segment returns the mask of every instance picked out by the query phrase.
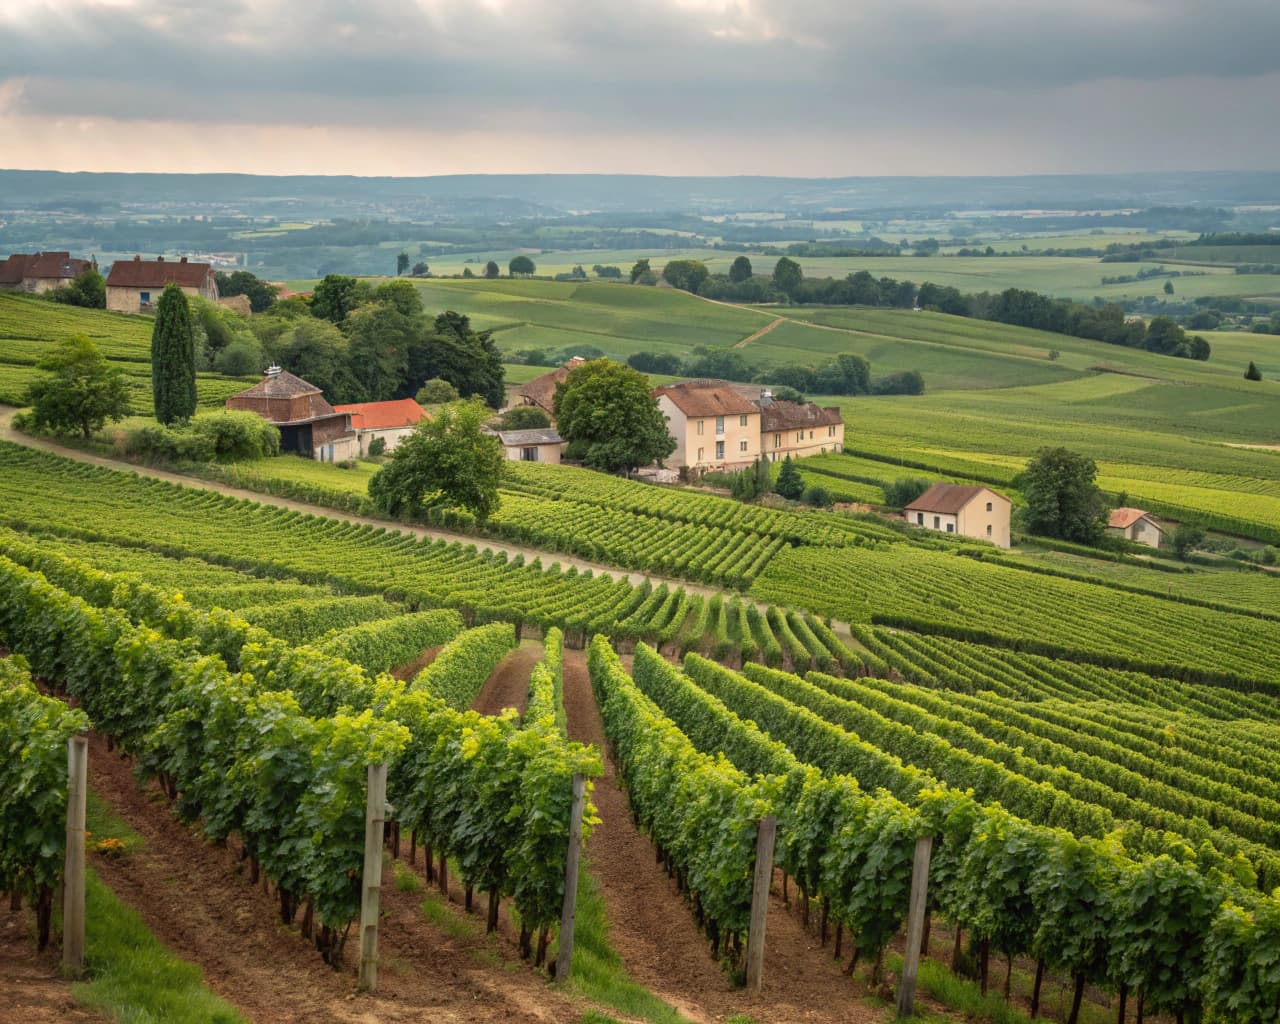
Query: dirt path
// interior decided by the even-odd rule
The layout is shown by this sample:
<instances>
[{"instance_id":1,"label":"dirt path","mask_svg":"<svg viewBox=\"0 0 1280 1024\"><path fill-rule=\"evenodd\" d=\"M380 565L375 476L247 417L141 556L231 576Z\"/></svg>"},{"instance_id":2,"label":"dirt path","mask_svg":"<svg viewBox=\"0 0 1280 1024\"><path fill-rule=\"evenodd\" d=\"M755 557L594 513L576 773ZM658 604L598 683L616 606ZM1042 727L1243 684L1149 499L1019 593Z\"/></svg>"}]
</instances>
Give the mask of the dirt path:
<instances>
[{"instance_id":1,"label":"dirt path","mask_svg":"<svg viewBox=\"0 0 1280 1024\"><path fill-rule=\"evenodd\" d=\"M7 894L0 903L0 1020L36 1024L105 1024L107 1018L78 1006L71 994L69 983L59 978L60 952L55 941L43 955L36 952L34 914L27 908L12 912Z\"/></svg>"},{"instance_id":2,"label":"dirt path","mask_svg":"<svg viewBox=\"0 0 1280 1024\"><path fill-rule=\"evenodd\" d=\"M542 658L543 646L539 641L525 640L501 662L486 682L473 705L473 709L485 715L496 715L506 708L514 708L523 715L526 706L529 682L533 667Z\"/></svg>"},{"instance_id":3,"label":"dirt path","mask_svg":"<svg viewBox=\"0 0 1280 1024\"><path fill-rule=\"evenodd\" d=\"M605 754L605 776L596 782L595 801L602 821L588 841L587 861L605 901L611 942L633 978L698 1022L720 1020L739 1012L772 1024L883 1021L884 1013L860 1001L867 994L861 984L846 978L815 936L807 934L775 892L768 918L764 989L759 995L732 989L728 977L714 961L689 908L656 861L652 844L635 828L611 759ZM590 686L584 651L565 650L564 695L569 737L606 749L602 722Z\"/></svg>"},{"instance_id":4,"label":"dirt path","mask_svg":"<svg viewBox=\"0 0 1280 1024\"><path fill-rule=\"evenodd\" d=\"M583 560L562 553L496 542L477 536L348 514L326 506L307 503L231 486L218 482L98 456L58 444L48 439L29 436L13 429L11 421L18 409L0 405L0 440L44 451L84 463L218 493L241 499L354 523L388 528L421 538L461 542L475 545L478 551L504 552L509 559L518 554L529 560L539 556L545 566L557 561L564 570L575 566L580 572L590 568L595 575L607 573L615 579L626 579L634 585L641 585L647 578L655 587L664 582L670 587L681 586L687 592L711 596L725 591L676 578L656 576Z\"/></svg>"},{"instance_id":5,"label":"dirt path","mask_svg":"<svg viewBox=\"0 0 1280 1024\"><path fill-rule=\"evenodd\" d=\"M94 868L125 903L137 908L149 928L179 955L202 966L209 987L261 1024L299 1024L318 1020L372 1024L429 1021L450 1024L505 1024L511 1020L558 1022L577 1019L584 1010L516 960L514 936L504 914L501 933L486 942L481 918L445 911L462 927L446 933L429 924L419 908L425 893L401 890L391 869L384 874L379 949L379 989L376 995L356 995L354 979L359 940L347 942L344 970L335 971L325 966L311 944L301 939L296 928L281 924L275 898L247 881L234 841L226 848L202 842L195 833L177 823L156 788L138 789L127 761L107 752L101 738L93 737L89 758L91 787L145 840L142 848L118 860L92 857ZM456 884L450 898L462 901Z\"/></svg>"},{"instance_id":6,"label":"dirt path","mask_svg":"<svg viewBox=\"0 0 1280 1024\"><path fill-rule=\"evenodd\" d=\"M765 335L769 333L785 322L784 318L779 317L754 333L744 338L732 346L734 349L741 349Z\"/></svg>"}]
</instances>

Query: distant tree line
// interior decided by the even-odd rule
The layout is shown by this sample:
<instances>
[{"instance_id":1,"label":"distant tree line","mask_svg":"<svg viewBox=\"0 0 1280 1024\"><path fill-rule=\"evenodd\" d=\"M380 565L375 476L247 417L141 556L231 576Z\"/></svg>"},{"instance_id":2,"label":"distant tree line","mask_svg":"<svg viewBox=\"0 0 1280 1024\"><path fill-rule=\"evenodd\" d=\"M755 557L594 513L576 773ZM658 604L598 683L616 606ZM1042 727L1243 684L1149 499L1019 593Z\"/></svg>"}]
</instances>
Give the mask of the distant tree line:
<instances>
[{"instance_id":1,"label":"distant tree line","mask_svg":"<svg viewBox=\"0 0 1280 1024\"><path fill-rule=\"evenodd\" d=\"M869 362L860 355L845 353L817 366L790 363L777 366L749 364L739 350L697 347L687 359L671 353L637 352L628 357L628 365L645 373L773 385L775 398L803 402L805 394L854 396L859 395L921 394L924 390L924 379L918 371L899 371L873 379Z\"/></svg>"}]
</instances>

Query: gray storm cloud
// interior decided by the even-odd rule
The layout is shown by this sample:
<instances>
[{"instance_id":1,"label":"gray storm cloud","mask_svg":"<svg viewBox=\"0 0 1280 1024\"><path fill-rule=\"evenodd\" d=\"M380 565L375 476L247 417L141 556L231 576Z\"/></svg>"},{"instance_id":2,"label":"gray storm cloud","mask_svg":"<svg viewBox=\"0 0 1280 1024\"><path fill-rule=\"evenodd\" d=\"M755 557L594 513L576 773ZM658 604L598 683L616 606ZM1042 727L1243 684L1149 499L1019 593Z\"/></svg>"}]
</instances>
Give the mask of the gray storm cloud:
<instances>
[{"instance_id":1,"label":"gray storm cloud","mask_svg":"<svg viewBox=\"0 0 1280 1024\"><path fill-rule=\"evenodd\" d=\"M445 0L288 3L62 0L0 9L0 116L256 126L341 125L398 132L499 132L512 128L555 136L571 151L620 133L711 143L753 131L787 146L806 139L814 156L892 149L893 140L918 150L920 133L934 133L940 144L990 148L993 174L1023 169L996 165L1011 158L1061 170L1141 166L1126 149L1137 142L1182 166L1243 166L1280 157L1272 105L1280 72L1280 4L1267 0L1045 3L1040 0L829 2L766 0L661 0L639 5ZM840 173L839 163L808 168L800 151L792 174ZM1180 148L1154 129L1174 125ZM1061 155L1046 152L1056 134L1063 142Z\"/></svg>"}]
</instances>

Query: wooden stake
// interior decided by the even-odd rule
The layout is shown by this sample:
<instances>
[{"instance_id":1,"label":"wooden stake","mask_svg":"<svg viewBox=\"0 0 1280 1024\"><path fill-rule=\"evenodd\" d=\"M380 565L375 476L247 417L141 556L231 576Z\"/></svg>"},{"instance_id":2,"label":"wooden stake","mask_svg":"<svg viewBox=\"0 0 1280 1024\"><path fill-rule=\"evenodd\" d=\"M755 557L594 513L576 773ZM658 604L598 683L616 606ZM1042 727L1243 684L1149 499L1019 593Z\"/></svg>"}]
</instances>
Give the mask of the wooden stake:
<instances>
[{"instance_id":1,"label":"wooden stake","mask_svg":"<svg viewBox=\"0 0 1280 1024\"><path fill-rule=\"evenodd\" d=\"M914 1009L914 998L919 966L927 905L929 867L933 840L933 836L924 836L917 840L913 866L913 872L906 940L904 950L903 971L898 993L897 1013L899 1018L912 1016Z\"/></svg>"},{"instance_id":2,"label":"wooden stake","mask_svg":"<svg viewBox=\"0 0 1280 1024\"><path fill-rule=\"evenodd\" d=\"M767 816L758 823L756 858L754 870L752 900L749 923L746 976L746 983L748 990L759 992L762 987L766 924L770 886L773 870L773 858L776 835L776 819L772 816Z\"/></svg>"},{"instance_id":3,"label":"wooden stake","mask_svg":"<svg viewBox=\"0 0 1280 1024\"><path fill-rule=\"evenodd\" d=\"M87 739L83 734L68 738L68 790L64 876L63 919L63 949L62 964L67 973L77 978L83 975L85 938L85 828L87 781Z\"/></svg>"},{"instance_id":4,"label":"wooden stake","mask_svg":"<svg viewBox=\"0 0 1280 1024\"><path fill-rule=\"evenodd\" d=\"M358 986L359 991L373 992L377 987L377 939L382 869L384 819L386 811L386 764L369 766L366 812L366 835L363 874L363 889L360 922L361 947Z\"/></svg>"},{"instance_id":5,"label":"wooden stake","mask_svg":"<svg viewBox=\"0 0 1280 1024\"><path fill-rule=\"evenodd\" d=\"M576 900L579 870L585 789L585 776L576 773L573 777L572 801L565 875L565 885L555 970L555 979L562 981L569 978L571 969L576 911Z\"/></svg>"}]
</instances>

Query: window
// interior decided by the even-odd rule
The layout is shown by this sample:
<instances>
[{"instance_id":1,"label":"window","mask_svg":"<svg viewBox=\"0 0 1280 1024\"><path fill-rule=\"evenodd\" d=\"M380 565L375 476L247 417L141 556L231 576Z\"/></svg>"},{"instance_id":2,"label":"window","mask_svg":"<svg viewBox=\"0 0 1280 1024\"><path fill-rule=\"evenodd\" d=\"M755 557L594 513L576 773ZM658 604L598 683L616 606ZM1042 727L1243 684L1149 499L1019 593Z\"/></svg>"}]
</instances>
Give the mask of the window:
<instances>
[{"instance_id":1,"label":"window","mask_svg":"<svg viewBox=\"0 0 1280 1024\"><path fill-rule=\"evenodd\" d=\"M836 437L836 430L834 425L828 427L828 437Z\"/></svg>"},{"instance_id":2,"label":"window","mask_svg":"<svg viewBox=\"0 0 1280 1024\"><path fill-rule=\"evenodd\" d=\"M812 440L814 436L813 432L811 429L809 432L809 439Z\"/></svg>"},{"instance_id":3,"label":"window","mask_svg":"<svg viewBox=\"0 0 1280 1024\"><path fill-rule=\"evenodd\" d=\"M941 527L940 516L933 516L933 529L940 529Z\"/></svg>"},{"instance_id":4,"label":"window","mask_svg":"<svg viewBox=\"0 0 1280 1024\"><path fill-rule=\"evenodd\" d=\"M699 447L697 450L697 462L700 463L704 461L704 448Z\"/></svg>"},{"instance_id":5,"label":"window","mask_svg":"<svg viewBox=\"0 0 1280 1024\"><path fill-rule=\"evenodd\" d=\"M716 441L716 460L723 460L725 456L725 441Z\"/></svg>"},{"instance_id":6,"label":"window","mask_svg":"<svg viewBox=\"0 0 1280 1024\"><path fill-rule=\"evenodd\" d=\"M146 291L140 293L140 303L145 304L149 304L151 301L151 293Z\"/></svg>"},{"instance_id":7,"label":"window","mask_svg":"<svg viewBox=\"0 0 1280 1024\"><path fill-rule=\"evenodd\" d=\"M716 435L723 435L725 427L725 416L716 416Z\"/></svg>"},{"instance_id":8,"label":"window","mask_svg":"<svg viewBox=\"0 0 1280 1024\"><path fill-rule=\"evenodd\" d=\"M948 523L946 526L946 532L950 533L954 533L954 524Z\"/></svg>"},{"instance_id":9,"label":"window","mask_svg":"<svg viewBox=\"0 0 1280 1024\"><path fill-rule=\"evenodd\" d=\"M986 535L989 537L993 536L993 528L991 524L986 525Z\"/></svg>"},{"instance_id":10,"label":"window","mask_svg":"<svg viewBox=\"0 0 1280 1024\"><path fill-rule=\"evenodd\" d=\"M780 447L781 441L781 433L775 433L773 443L774 448Z\"/></svg>"},{"instance_id":11,"label":"window","mask_svg":"<svg viewBox=\"0 0 1280 1024\"><path fill-rule=\"evenodd\" d=\"M697 435L702 436L704 432L704 420L700 419L697 422Z\"/></svg>"},{"instance_id":12,"label":"window","mask_svg":"<svg viewBox=\"0 0 1280 1024\"><path fill-rule=\"evenodd\" d=\"M748 450L748 440L741 440L739 450L745 454Z\"/></svg>"},{"instance_id":13,"label":"window","mask_svg":"<svg viewBox=\"0 0 1280 1024\"><path fill-rule=\"evenodd\" d=\"M986 502L986 511L989 512L993 511L993 506L991 502Z\"/></svg>"},{"instance_id":14,"label":"window","mask_svg":"<svg viewBox=\"0 0 1280 1024\"><path fill-rule=\"evenodd\" d=\"M924 525L924 512L917 512L917 525Z\"/></svg>"},{"instance_id":15,"label":"window","mask_svg":"<svg viewBox=\"0 0 1280 1024\"><path fill-rule=\"evenodd\" d=\"M739 420L740 426L745 427L748 425L748 414L741 414Z\"/></svg>"},{"instance_id":16,"label":"window","mask_svg":"<svg viewBox=\"0 0 1280 1024\"><path fill-rule=\"evenodd\" d=\"M797 432L796 441L801 443L804 439L804 431L802 430Z\"/></svg>"},{"instance_id":17,"label":"window","mask_svg":"<svg viewBox=\"0 0 1280 1024\"><path fill-rule=\"evenodd\" d=\"M538 461L538 449L535 445L521 448L521 461L532 462Z\"/></svg>"}]
</instances>

